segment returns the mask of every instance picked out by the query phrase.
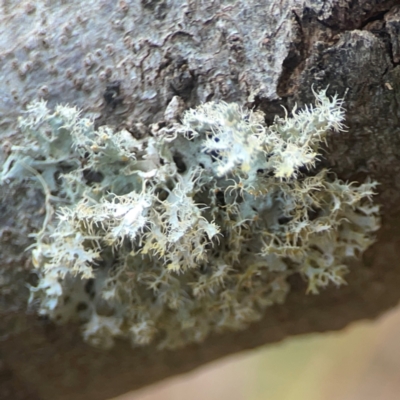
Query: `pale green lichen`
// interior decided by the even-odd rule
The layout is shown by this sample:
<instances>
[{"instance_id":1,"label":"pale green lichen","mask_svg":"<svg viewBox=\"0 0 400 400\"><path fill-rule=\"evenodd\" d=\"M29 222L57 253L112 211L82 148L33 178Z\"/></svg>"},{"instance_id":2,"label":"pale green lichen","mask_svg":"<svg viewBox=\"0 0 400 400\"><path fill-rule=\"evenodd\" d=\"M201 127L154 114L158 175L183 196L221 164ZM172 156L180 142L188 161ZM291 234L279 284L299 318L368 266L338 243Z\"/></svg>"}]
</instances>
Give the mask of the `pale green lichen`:
<instances>
[{"instance_id":1,"label":"pale green lichen","mask_svg":"<svg viewBox=\"0 0 400 400\"><path fill-rule=\"evenodd\" d=\"M12 151L2 170L1 180L10 184L31 180L45 189L47 211L43 229L35 235L32 257L40 278L37 287L31 287L31 302L37 305L39 312L59 321L82 320L84 338L97 346L110 347L115 337L129 337L136 346L155 342L161 347L174 347L201 341L211 332L242 328L261 317L266 307L275 303L283 303L289 288L286 277L299 272L308 282L308 292L315 293L330 283L343 284L347 257L360 255L373 241L373 234L379 227L379 208L370 201L377 182L369 182L359 185L342 182L326 170L315 168L321 144L330 130L341 131L344 114L341 100L336 97L329 99L324 91L316 94L316 105L275 120L273 125L265 126L263 113L241 109L237 104L207 103L184 113L181 123L175 123L161 129L154 125L150 136L137 140L127 131L115 132L107 126L95 130L92 120L81 117L75 108L59 105L53 114L43 102L32 103L19 123L24 139Z\"/></svg>"}]
</instances>

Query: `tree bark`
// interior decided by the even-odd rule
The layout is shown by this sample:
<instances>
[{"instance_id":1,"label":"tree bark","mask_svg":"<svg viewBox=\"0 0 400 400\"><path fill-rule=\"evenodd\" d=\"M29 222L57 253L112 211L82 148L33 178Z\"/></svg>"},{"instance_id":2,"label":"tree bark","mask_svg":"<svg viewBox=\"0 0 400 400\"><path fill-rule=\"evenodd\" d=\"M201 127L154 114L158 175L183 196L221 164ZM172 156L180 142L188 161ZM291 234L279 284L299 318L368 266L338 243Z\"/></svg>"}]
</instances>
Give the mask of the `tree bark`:
<instances>
[{"instance_id":1,"label":"tree bark","mask_svg":"<svg viewBox=\"0 0 400 400\"><path fill-rule=\"evenodd\" d=\"M0 68L2 80L0 87L0 122L3 151L0 160L5 160L10 143L18 143L17 119L28 102L38 97L45 98L51 107L59 103L70 103L96 119L97 125L108 124L117 128L145 129L148 124L162 121L166 108L173 96L180 96L187 108L212 100L223 100L262 110L270 123L275 115L284 115L283 107L302 106L313 102L312 87L316 90L329 87L328 93L346 95L348 132L330 135L324 163L342 179L363 182L368 175L381 183L376 201L382 205L382 226L376 243L358 260L352 262L347 287L330 287L317 296L305 295L306 287L300 278L291 279L291 291L285 303L268 309L263 320L244 331L209 337L204 343L173 351L158 351L150 346L137 349L122 341L109 351L97 350L82 342L78 326L56 326L27 310L28 283L34 284L35 277L25 248L31 243L28 234L40 228L43 196L33 189L0 187L1 204L0 223L1 266L0 273L0 397L4 399L101 400L153 383L169 376L185 372L223 356L300 334L341 329L354 320L374 318L398 303L400 296L400 209L400 106L400 8L395 0L301 0L243 0L233 1L129 0L116 2L112 0L16 2L4 0L0 9Z\"/></svg>"}]
</instances>

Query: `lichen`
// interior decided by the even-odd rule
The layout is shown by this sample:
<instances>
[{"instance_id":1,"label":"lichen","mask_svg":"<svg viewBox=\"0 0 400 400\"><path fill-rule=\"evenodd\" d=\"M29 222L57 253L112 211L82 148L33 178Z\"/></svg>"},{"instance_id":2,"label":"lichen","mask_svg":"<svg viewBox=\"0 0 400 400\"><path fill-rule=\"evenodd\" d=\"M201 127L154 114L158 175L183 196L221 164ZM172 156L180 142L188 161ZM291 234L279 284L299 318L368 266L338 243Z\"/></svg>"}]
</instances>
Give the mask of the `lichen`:
<instances>
[{"instance_id":1,"label":"lichen","mask_svg":"<svg viewBox=\"0 0 400 400\"><path fill-rule=\"evenodd\" d=\"M372 204L371 198L377 183L370 181L360 185L341 181L332 173L319 167L320 145L331 130L343 130L344 111L341 100L336 96L330 99L324 91L316 93L316 105L277 119L267 127L262 113L244 109L235 104L209 102L185 112L180 122L171 121L168 126L151 125L151 135L137 140L126 130L115 132L107 125L95 130L93 121L80 115L77 109L60 105L52 113L43 101L30 104L24 117L20 118L21 142L13 147L0 175L1 181L10 185L21 182L42 187L45 194L46 215L42 230L34 235L35 242L32 246L32 260L39 276L38 286L31 287L30 302L37 306L38 312L60 322L81 320L85 340L97 346L110 347L115 337L128 337L135 346L155 343L162 348L171 348L202 340L212 332L243 328L261 318L267 306L283 303L290 288L286 278L299 273L308 283L308 292L315 293L329 284L343 285L347 257L358 256L374 241L373 234L379 227L379 207Z\"/></svg>"}]
</instances>

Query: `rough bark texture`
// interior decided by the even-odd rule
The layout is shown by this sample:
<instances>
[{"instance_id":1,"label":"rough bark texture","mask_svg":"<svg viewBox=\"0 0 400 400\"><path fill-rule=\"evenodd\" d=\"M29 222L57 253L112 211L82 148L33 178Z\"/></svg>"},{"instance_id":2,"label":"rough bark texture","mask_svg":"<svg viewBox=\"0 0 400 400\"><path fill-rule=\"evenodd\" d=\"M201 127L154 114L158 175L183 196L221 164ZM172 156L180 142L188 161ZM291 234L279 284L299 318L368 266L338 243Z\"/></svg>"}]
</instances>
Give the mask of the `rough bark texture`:
<instances>
[{"instance_id":1,"label":"rough bark texture","mask_svg":"<svg viewBox=\"0 0 400 400\"><path fill-rule=\"evenodd\" d=\"M377 242L360 261L352 264L347 287L328 289L318 296L305 296L305 284L299 279L291 280L292 290L285 304L270 308L261 322L254 324L246 331L211 337L205 343L173 352L158 352L150 347L132 350L127 343L121 343L106 353L83 344L76 326L57 327L26 312L28 292L25 283L34 281L28 255L23 251L30 243L28 234L40 226L42 195L34 190L0 188L0 235L1 255L0 294L0 399L105 399L191 369L224 355L280 340L291 335L340 329L350 322L364 318L373 318L396 305L400 297L400 215L399 211L400 183L400 89L400 8L395 0L301 0L223 1L140 0L42 1L37 4L27 1L17 2L3 1L0 10L0 125L4 159L10 142L18 142L16 120L27 102L39 96L48 99L50 107L62 102L78 106L97 119L98 125L105 123L134 131L152 122L162 121L165 109L174 94L180 96L189 108L209 100L223 99L262 109L271 122L274 115L283 113L281 105L291 108L296 101L299 106L312 102L311 84L316 90L330 85L329 92L343 95L348 87L346 98L348 132L330 136L325 163L343 179L363 181L367 175L381 182L377 200L382 206L383 225Z\"/></svg>"}]
</instances>

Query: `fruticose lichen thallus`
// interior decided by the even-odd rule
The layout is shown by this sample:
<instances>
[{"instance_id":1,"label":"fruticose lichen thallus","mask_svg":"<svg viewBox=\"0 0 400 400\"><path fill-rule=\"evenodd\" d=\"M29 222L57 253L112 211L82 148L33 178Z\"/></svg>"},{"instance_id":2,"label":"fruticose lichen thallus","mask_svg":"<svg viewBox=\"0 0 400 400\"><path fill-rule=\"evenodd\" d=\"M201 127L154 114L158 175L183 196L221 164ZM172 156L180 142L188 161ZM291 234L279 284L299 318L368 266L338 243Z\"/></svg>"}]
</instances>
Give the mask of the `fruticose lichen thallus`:
<instances>
[{"instance_id":1,"label":"fruticose lichen thallus","mask_svg":"<svg viewBox=\"0 0 400 400\"><path fill-rule=\"evenodd\" d=\"M32 246L32 260L39 276L39 283L31 288L30 302L42 313L59 323L77 319L82 322L83 336L89 343L106 348L112 346L114 337L128 337L135 346L153 343L162 348L171 348L203 340L209 333L240 329L261 318L267 306L284 302L290 288L286 279L293 274L301 274L308 283L308 292L314 293L331 283L341 285L347 269L344 263L347 257L359 255L373 242L373 233L379 228L379 207L370 201L377 183L369 181L360 185L345 183L326 170L316 167L321 143L332 130L341 131L344 118L343 101L336 96L328 98L325 90L315 94L316 104L277 119L266 127L263 114L245 109L236 104L209 102L184 113L181 121L159 129L153 124L151 135L137 140L126 130L115 132L105 125L96 130L92 120L80 116L78 109L61 105L51 112L43 101L30 103L24 117L20 118L21 141L13 147L1 173L2 183L34 185L42 188L45 195L46 215L42 230L34 235L35 242Z\"/></svg>"}]
</instances>

